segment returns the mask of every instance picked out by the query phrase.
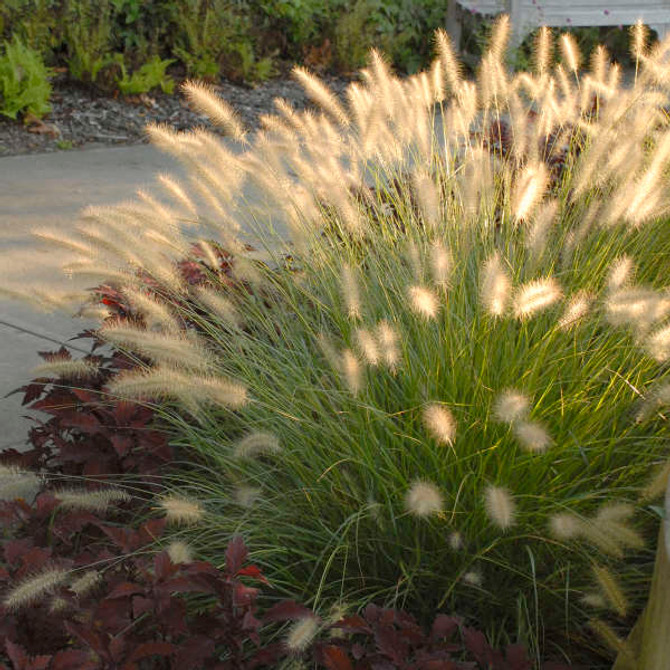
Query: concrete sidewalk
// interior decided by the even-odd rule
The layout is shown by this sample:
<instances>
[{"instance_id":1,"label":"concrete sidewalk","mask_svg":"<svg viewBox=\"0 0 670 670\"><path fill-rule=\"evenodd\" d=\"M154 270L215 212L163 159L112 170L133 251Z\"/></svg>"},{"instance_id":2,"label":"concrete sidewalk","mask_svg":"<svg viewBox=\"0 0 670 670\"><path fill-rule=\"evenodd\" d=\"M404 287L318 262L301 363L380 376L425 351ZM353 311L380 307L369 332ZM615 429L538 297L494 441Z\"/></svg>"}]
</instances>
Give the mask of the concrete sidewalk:
<instances>
[{"instance_id":1,"label":"concrete sidewalk","mask_svg":"<svg viewBox=\"0 0 670 670\"><path fill-rule=\"evenodd\" d=\"M179 167L174 160L148 145L0 158L0 250L12 250L12 265L0 255L0 286L20 282L22 277L50 285L67 285L67 279L59 269L65 255L44 250L38 252L28 232L37 225L57 227L65 232L75 224L78 212L89 204L111 204L131 197L138 188L151 183L158 172L180 173ZM87 342L67 342L89 324L60 314L42 314L21 303L0 297L0 448L24 444L31 423L24 418L19 394L8 398L3 396L31 380L31 370L42 361L36 352L60 348L61 343L71 347L87 349Z\"/></svg>"}]
</instances>

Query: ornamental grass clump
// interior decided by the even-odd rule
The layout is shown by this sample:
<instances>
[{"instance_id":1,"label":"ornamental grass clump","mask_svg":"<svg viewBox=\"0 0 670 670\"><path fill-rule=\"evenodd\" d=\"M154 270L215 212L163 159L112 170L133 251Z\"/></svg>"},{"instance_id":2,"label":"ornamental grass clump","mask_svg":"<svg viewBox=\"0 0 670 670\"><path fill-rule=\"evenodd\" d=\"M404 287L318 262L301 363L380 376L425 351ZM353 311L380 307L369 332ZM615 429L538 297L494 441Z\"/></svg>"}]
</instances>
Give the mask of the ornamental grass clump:
<instances>
[{"instance_id":1,"label":"ornamental grass clump","mask_svg":"<svg viewBox=\"0 0 670 670\"><path fill-rule=\"evenodd\" d=\"M500 19L474 83L462 77L446 33L436 33L436 59L429 71L400 80L377 51L341 101L304 69L295 73L320 107L299 113L282 100L255 138L245 133L229 107L205 86L190 84L184 90L196 107L232 133L229 145L203 130L177 132L161 125L148 128L152 141L185 163L189 183L158 179L163 199L88 211L76 238L48 239L74 252L70 275L97 276L117 287L144 320L107 320L101 336L136 355L143 368L120 375L107 389L117 397L152 403L175 428L175 443L208 465L186 469L175 482L175 495L207 500L206 522L178 531L198 555L220 561L231 533L243 532L256 560L276 585L317 605L331 601L395 600L425 612L445 607L513 634L520 611L547 629L577 631L593 614L588 603L605 603L603 622L639 608L650 574L655 534L648 487L668 459L667 385L670 379L669 193L670 127L668 122L670 42L636 48L638 73L633 86L622 87L620 70L601 49L590 72L582 72L573 40L561 37L561 61L551 61L553 36L545 29L533 72L509 73L503 61L510 23ZM197 287L176 269L187 267L200 278Z\"/></svg>"}]
</instances>

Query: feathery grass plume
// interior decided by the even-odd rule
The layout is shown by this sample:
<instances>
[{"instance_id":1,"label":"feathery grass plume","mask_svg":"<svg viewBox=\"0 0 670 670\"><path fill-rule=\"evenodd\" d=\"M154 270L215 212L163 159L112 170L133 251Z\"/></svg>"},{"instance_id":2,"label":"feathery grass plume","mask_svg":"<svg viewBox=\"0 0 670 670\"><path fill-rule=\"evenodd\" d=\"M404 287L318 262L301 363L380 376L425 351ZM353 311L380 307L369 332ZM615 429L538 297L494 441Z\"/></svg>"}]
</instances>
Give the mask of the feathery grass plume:
<instances>
[{"instance_id":1,"label":"feathery grass plume","mask_svg":"<svg viewBox=\"0 0 670 670\"><path fill-rule=\"evenodd\" d=\"M610 570L604 566L593 565L593 573L608 603L615 612L621 617L625 617L628 611L628 602L621 588L616 579Z\"/></svg>"},{"instance_id":2,"label":"feathery grass plume","mask_svg":"<svg viewBox=\"0 0 670 670\"><path fill-rule=\"evenodd\" d=\"M544 452L552 443L551 437L545 427L538 422L532 421L520 421L514 424L513 430L515 435L522 447L528 451L536 453Z\"/></svg>"},{"instance_id":3,"label":"feathery grass plume","mask_svg":"<svg viewBox=\"0 0 670 670\"><path fill-rule=\"evenodd\" d=\"M567 68L572 72L576 74L580 67L581 63L581 54L574 36L569 33L563 33L560 38L560 47L562 58Z\"/></svg>"},{"instance_id":4,"label":"feathery grass plume","mask_svg":"<svg viewBox=\"0 0 670 670\"><path fill-rule=\"evenodd\" d=\"M435 41L437 54L447 86L449 92L452 96L459 91L462 79L462 69L452 44L451 39L444 29L440 28L435 33Z\"/></svg>"},{"instance_id":5,"label":"feathery grass plume","mask_svg":"<svg viewBox=\"0 0 670 670\"><path fill-rule=\"evenodd\" d=\"M512 207L515 219L518 222L528 220L545 194L549 178L548 171L544 163L538 163L527 165L517 179L512 197Z\"/></svg>"},{"instance_id":6,"label":"feathery grass plume","mask_svg":"<svg viewBox=\"0 0 670 670\"><path fill-rule=\"evenodd\" d=\"M153 145L166 152L179 157L182 153L179 141L180 137L180 133L166 123L157 123L151 122L146 125L144 130Z\"/></svg>"},{"instance_id":7,"label":"feathery grass plume","mask_svg":"<svg viewBox=\"0 0 670 670\"><path fill-rule=\"evenodd\" d=\"M71 237L66 236L59 232L48 228L38 228L31 230L31 235L39 240L48 244L50 249L56 247L71 251L82 256L84 258L92 258L95 254L91 245Z\"/></svg>"},{"instance_id":8,"label":"feathery grass plume","mask_svg":"<svg viewBox=\"0 0 670 670\"><path fill-rule=\"evenodd\" d=\"M130 501L131 497L126 491L116 488L106 488L94 490L89 490L82 488L64 488L54 492L55 499L59 502L60 506L66 509L79 510L87 510L103 513L113 504L118 503L124 503Z\"/></svg>"},{"instance_id":9,"label":"feathery grass plume","mask_svg":"<svg viewBox=\"0 0 670 670\"><path fill-rule=\"evenodd\" d=\"M188 409L197 408L202 404L209 404L238 410L249 402L247 390L244 385L219 377L204 377L193 374L187 374L174 369L160 366L148 371L143 370L123 373L111 380L107 387L108 393L119 398L138 400L155 400L171 398L183 403Z\"/></svg>"},{"instance_id":10,"label":"feathery grass plume","mask_svg":"<svg viewBox=\"0 0 670 670\"><path fill-rule=\"evenodd\" d=\"M633 662L633 668L636 664L634 658L629 654L631 653L626 642L617 635L610 625L599 619L590 619L589 625L594 631L609 648L619 654L624 654L630 657Z\"/></svg>"},{"instance_id":11,"label":"feathery grass plume","mask_svg":"<svg viewBox=\"0 0 670 670\"><path fill-rule=\"evenodd\" d=\"M437 242L430 245L430 265L432 280L439 286L448 286L453 268L453 260L450 252L441 242Z\"/></svg>"},{"instance_id":12,"label":"feathery grass plume","mask_svg":"<svg viewBox=\"0 0 670 670\"><path fill-rule=\"evenodd\" d=\"M358 283L356 276L352 267L345 263L342 267L341 286L343 298L345 302L349 318L353 319L357 319L361 318L361 301Z\"/></svg>"},{"instance_id":13,"label":"feathery grass plume","mask_svg":"<svg viewBox=\"0 0 670 670\"><path fill-rule=\"evenodd\" d=\"M69 587L79 598L87 594L91 591L100 583L102 576L100 572L96 570L87 570L84 574L71 582Z\"/></svg>"},{"instance_id":14,"label":"feathery grass plume","mask_svg":"<svg viewBox=\"0 0 670 670\"><path fill-rule=\"evenodd\" d=\"M588 291L580 290L570 299L563 313L558 322L558 327L562 330L568 330L588 315L594 297Z\"/></svg>"},{"instance_id":15,"label":"feathery grass plume","mask_svg":"<svg viewBox=\"0 0 670 670\"><path fill-rule=\"evenodd\" d=\"M487 46L487 55L491 55L492 59L500 63L504 63L506 50L508 44L511 27L509 15L502 14L496 18L493 25L490 40Z\"/></svg>"},{"instance_id":16,"label":"feathery grass plume","mask_svg":"<svg viewBox=\"0 0 670 670\"><path fill-rule=\"evenodd\" d=\"M421 517L428 517L440 513L443 509L444 503L442 494L434 484L424 481L415 481L412 484L405 497L405 505L408 512L414 516Z\"/></svg>"},{"instance_id":17,"label":"feathery grass plume","mask_svg":"<svg viewBox=\"0 0 670 670\"><path fill-rule=\"evenodd\" d=\"M157 363L161 363L181 368L196 370L208 370L211 365L211 356L194 334L187 332L163 333L151 332L126 322L119 322L104 325L97 333L104 341L124 347L148 357Z\"/></svg>"},{"instance_id":18,"label":"feathery grass plume","mask_svg":"<svg viewBox=\"0 0 670 670\"><path fill-rule=\"evenodd\" d=\"M268 432L257 431L247 435L236 443L233 450L233 456L237 459L252 459L267 454L277 454L281 452L281 448L279 440L276 435Z\"/></svg>"},{"instance_id":19,"label":"feathery grass plume","mask_svg":"<svg viewBox=\"0 0 670 670\"><path fill-rule=\"evenodd\" d=\"M175 565L190 563L193 561L193 557L191 547L186 542L179 540L173 540L168 545L166 549L171 562Z\"/></svg>"},{"instance_id":20,"label":"feathery grass plume","mask_svg":"<svg viewBox=\"0 0 670 670\"><path fill-rule=\"evenodd\" d=\"M430 76L431 88L434 102L439 103L443 102L446 97L446 93L444 85L444 77L442 65L439 59L435 59L431 65L430 70Z\"/></svg>"},{"instance_id":21,"label":"feathery grass plume","mask_svg":"<svg viewBox=\"0 0 670 670\"><path fill-rule=\"evenodd\" d=\"M623 549L625 546L616 528L613 529L611 525L598 524L596 520L592 519L583 519L580 538L600 550L605 554L617 559L622 559L624 555Z\"/></svg>"},{"instance_id":22,"label":"feathery grass plume","mask_svg":"<svg viewBox=\"0 0 670 670\"><path fill-rule=\"evenodd\" d=\"M549 531L551 536L558 540L567 540L576 539L581 535L583 528L583 523L581 519L574 514L569 512L552 514L549 519Z\"/></svg>"},{"instance_id":23,"label":"feathery grass plume","mask_svg":"<svg viewBox=\"0 0 670 670\"><path fill-rule=\"evenodd\" d=\"M661 328L650 334L646 342L646 348L649 354L660 363L664 363L670 360L670 324Z\"/></svg>"},{"instance_id":24,"label":"feathery grass plume","mask_svg":"<svg viewBox=\"0 0 670 670\"><path fill-rule=\"evenodd\" d=\"M0 501L10 501L21 499L31 502L42 486L42 480L36 473L13 466L7 466L0 464Z\"/></svg>"},{"instance_id":25,"label":"feathery grass plume","mask_svg":"<svg viewBox=\"0 0 670 670\"><path fill-rule=\"evenodd\" d=\"M533 45L533 66L537 74L541 76L545 75L550 69L552 64L553 50L553 37L551 29L546 26L541 26L535 38Z\"/></svg>"},{"instance_id":26,"label":"feathery grass plume","mask_svg":"<svg viewBox=\"0 0 670 670\"><path fill-rule=\"evenodd\" d=\"M655 414L661 415L661 412L664 406L670 406L670 382L657 384L650 389L644 396L638 407L635 417L636 423L641 423L647 420Z\"/></svg>"},{"instance_id":27,"label":"feathery grass plume","mask_svg":"<svg viewBox=\"0 0 670 670\"><path fill-rule=\"evenodd\" d=\"M97 374L99 369L99 365L92 361L83 359L73 360L62 357L58 357L43 363L33 368L32 374L37 377L58 377L64 379L72 379L72 380L89 378Z\"/></svg>"},{"instance_id":28,"label":"feathery grass plume","mask_svg":"<svg viewBox=\"0 0 670 670\"><path fill-rule=\"evenodd\" d=\"M452 413L445 407L439 404L434 403L425 407L423 411L423 419L425 427L429 434L438 444L449 445L453 445L457 425Z\"/></svg>"},{"instance_id":29,"label":"feathery grass plume","mask_svg":"<svg viewBox=\"0 0 670 670\"><path fill-rule=\"evenodd\" d=\"M135 309L141 313L146 326L148 330L162 329L168 332L176 332L180 330L180 324L173 312L167 305L165 300L161 300L143 290L131 287L123 288L123 292Z\"/></svg>"},{"instance_id":30,"label":"feathery grass plume","mask_svg":"<svg viewBox=\"0 0 670 670\"><path fill-rule=\"evenodd\" d=\"M182 186L180 185L178 181L171 176L166 174L162 174L157 177L158 181L168 194L188 212L192 217L197 217L197 208Z\"/></svg>"},{"instance_id":31,"label":"feathery grass plume","mask_svg":"<svg viewBox=\"0 0 670 670\"><path fill-rule=\"evenodd\" d=\"M621 289L609 295L605 303L605 310L608 321L615 326L631 326L640 333L646 332L656 322L664 317L670 309L670 303L663 296L652 289L641 287L633 287L626 289Z\"/></svg>"},{"instance_id":32,"label":"feathery grass plume","mask_svg":"<svg viewBox=\"0 0 670 670\"><path fill-rule=\"evenodd\" d=\"M318 633L319 627L319 622L316 616L309 615L300 618L292 625L286 637L285 642L286 647L292 652L297 654L306 650L310 645Z\"/></svg>"},{"instance_id":33,"label":"feathery grass plume","mask_svg":"<svg viewBox=\"0 0 670 670\"><path fill-rule=\"evenodd\" d=\"M398 346L398 334L388 321L383 320L378 323L376 330L376 334L381 350L381 355L385 363L391 371L397 370L400 358L400 354Z\"/></svg>"},{"instance_id":34,"label":"feathery grass plume","mask_svg":"<svg viewBox=\"0 0 670 670\"><path fill-rule=\"evenodd\" d=\"M461 550L464 546L463 538L460 532L456 531L450 533L448 539L448 543L450 547L453 551L457 551Z\"/></svg>"},{"instance_id":35,"label":"feathery grass plume","mask_svg":"<svg viewBox=\"0 0 670 670\"><path fill-rule=\"evenodd\" d=\"M239 327L241 323L241 318L236 308L232 302L221 294L221 291L206 287L195 287L195 294L197 299L211 314L227 324L235 327Z\"/></svg>"},{"instance_id":36,"label":"feathery grass plume","mask_svg":"<svg viewBox=\"0 0 670 670\"><path fill-rule=\"evenodd\" d=\"M531 317L538 312L543 310L549 307L562 298L563 292L555 279L549 277L544 279L536 280L527 283L519 287L514 297L514 312L516 317L520 319L525 319Z\"/></svg>"},{"instance_id":37,"label":"feathery grass plume","mask_svg":"<svg viewBox=\"0 0 670 670\"><path fill-rule=\"evenodd\" d=\"M581 598L581 602L585 605L592 608L597 609L605 609L607 606L605 599L600 593L587 593Z\"/></svg>"},{"instance_id":38,"label":"feathery grass plume","mask_svg":"<svg viewBox=\"0 0 670 670\"><path fill-rule=\"evenodd\" d=\"M640 502L644 503L653 501L664 495L667 489L670 478L670 460L656 467L647 484L642 489L640 495Z\"/></svg>"},{"instance_id":39,"label":"feathery grass plume","mask_svg":"<svg viewBox=\"0 0 670 670\"><path fill-rule=\"evenodd\" d=\"M351 349L346 349L341 353L340 364L340 368L344 377L345 382L350 391L354 395L358 395L362 389L363 380L360 362L354 353Z\"/></svg>"},{"instance_id":40,"label":"feathery grass plume","mask_svg":"<svg viewBox=\"0 0 670 670\"><path fill-rule=\"evenodd\" d=\"M413 286L408 289L408 295L411 307L417 314L427 319L432 319L436 318L440 308L438 299L434 292L425 287L419 286Z\"/></svg>"},{"instance_id":41,"label":"feathery grass plume","mask_svg":"<svg viewBox=\"0 0 670 670\"><path fill-rule=\"evenodd\" d=\"M209 118L213 124L227 132L229 136L238 141L245 141L245 131L237 115L226 102L217 95L211 87L201 82L188 81L183 83L181 88L195 109Z\"/></svg>"},{"instance_id":42,"label":"feathery grass plume","mask_svg":"<svg viewBox=\"0 0 670 670\"><path fill-rule=\"evenodd\" d=\"M470 570L463 574L463 581L467 584L471 586L478 587L482 586L483 582L483 576L479 570Z\"/></svg>"},{"instance_id":43,"label":"feathery grass plume","mask_svg":"<svg viewBox=\"0 0 670 670\"><path fill-rule=\"evenodd\" d=\"M359 328L355 331L357 344L358 348L364 359L369 365L376 366L380 363L381 355L377 341L373 333L366 329Z\"/></svg>"},{"instance_id":44,"label":"feathery grass plume","mask_svg":"<svg viewBox=\"0 0 670 670\"><path fill-rule=\"evenodd\" d=\"M482 302L489 314L495 317L500 317L505 313L507 305L509 301L511 292L511 282L507 274L504 270L501 261L500 256L497 252L485 262L482 269L482 277L480 291L480 295Z\"/></svg>"},{"instance_id":45,"label":"feathery grass plume","mask_svg":"<svg viewBox=\"0 0 670 670\"><path fill-rule=\"evenodd\" d=\"M313 74L303 67L297 66L291 71L293 76L303 87L308 96L326 112L334 118L340 125L347 126L349 123L349 119L344 109L331 90Z\"/></svg>"},{"instance_id":46,"label":"feathery grass plume","mask_svg":"<svg viewBox=\"0 0 670 670\"><path fill-rule=\"evenodd\" d=\"M498 395L494 404L494 415L498 421L511 424L525 418L528 414L530 407L530 401L528 397L514 389L506 389Z\"/></svg>"},{"instance_id":47,"label":"feathery grass plume","mask_svg":"<svg viewBox=\"0 0 670 670\"><path fill-rule=\"evenodd\" d=\"M637 71L637 65L647 54L648 35L649 31L646 25L642 21L640 18L629 28L630 32L631 41L630 43L631 53L636 62L636 73Z\"/></svg>"},{"instance_id":48,"label":"feathery grass plume","mask_svg":"<svg viewBox=\"0 0 670 670\"><path fill-rule=\"evenodd\" d=\"M635 268L633 261L628 255L622 255L613 262L608 272L607 279L607 285L608 291L612 293L620 290L626 286L631 280L633 276Z\"/></svg>"},{"instance_id":49,"label":"feathery grass plume","mask_svg":"<svg viewBox=\"0 0 670 670\"><path fill-rule=\"evenodd\" d=\"M557 200L553 199L545 203L541 204L532 218L532 222L527 232L525 244L531 253L534 259L540 258L546 249L548 232L555 223L559 206Z\"/></svg>"},{"instance_id":50,"label":"feathery grass plume","mask_svg":"<svg viewBox=\"0 0 670 670\"><path fill-rule=\"evenodd\" d=\"M437 226L439 219L439 195L433 179L426 172L420 171L415 171L413 175L413 183L419 208L422 216L429 230L433 230Z\"/></svg>"},{"instance_id":51,"label":"feathery grass plume","mask_svg":"<svg viewBox=\"0 0 670 670\"><path fill-rule=\"evenodd\" d=\"M606 48L602 45L597 45L591 55L590 69L592 78L596 83L601 84L605 82L606 73L610 63L610 57Z\"/></svg>"},{"instance_id":52,"label":"feathery grass plume","mask_svg":"<svg viewBox=\"0 0 670 670\"><path fill-rule=\"evenodd\" d=\"M167 522L177 525L193 525L198 523L204 518L205 512L204 508L198 502L174 495L166 495L158 500L159 509L164 512Z\"/></svg>"},{"instance_id":53,"label":"feathery grass plume","mask_svg":"<svg viewBox=\"0 0 670 670\"><path fill-rule=\"evenodd\" d=\"M490 485L486 487L484 494L485 507L487 515L490 521L502 530L506 530L515 524L516 508L516 504L512 496L506 488Z\"/></svg>"},{"instance_id":54,"label":"feathery grass plume","mask_svg":"<svg viewBox=\"0 0 670 670\"><path fill-rule=\"evenodd\" d=\"M260 497L262 490L258 487L243 485L235 488L233 494L233 498L236 503L242 507L246 508L250 508Z\"/></svg>"},{"instance_id":55,"label":"feathery grass plume","mask_svg":"<svg viewBox=\"0 0 670 670\"><path fill-rule=\"evenodd\" d=\"M27 577L7 593L3 600L3 605L7 610L14 611L31 604L51 593L69 577L69 571L55 567L49 567L34 575Z\"/></svg>"}]
</instances>

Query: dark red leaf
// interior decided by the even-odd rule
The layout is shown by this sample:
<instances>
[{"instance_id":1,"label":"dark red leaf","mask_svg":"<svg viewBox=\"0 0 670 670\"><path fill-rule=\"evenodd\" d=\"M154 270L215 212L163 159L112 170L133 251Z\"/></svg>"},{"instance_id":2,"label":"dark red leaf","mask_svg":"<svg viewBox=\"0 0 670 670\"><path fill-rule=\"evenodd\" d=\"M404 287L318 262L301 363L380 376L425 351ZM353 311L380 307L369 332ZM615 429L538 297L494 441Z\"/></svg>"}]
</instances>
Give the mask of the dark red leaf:
<instances>
[{"instance_id":1,"label":"dark red leaf","mask_svg":"<svg viewBox=\"0 0 670 670\"><path fill-rule=\"evenodd\" d=\"M153 641L140 644L133 652L129 658L129 661L133 662L152 656L159 656L166 657L175 654L177 647L173 644L167 642Z\"/></svg>"},{"instance_id":2,"label":"dark red leaf","mask_svg":"<svg viewBox=\"0 0 670 670\"><path fill-rule=\"evenodd\" d=\"M100 667L96 659L87 651L70 649L58 651L53 658L51 670L95 670Z\"/></svg>"},{"instance_id":3,"label":"dark red leaf","mask_svg":"<svg viewBox=\"0 0 670 670\"><path fill-rule=\"evenodd\" d=\"M431 630L431 640L436 641L444 639L450 639L458 628L460 621L459 619L443 614L438 614L434 620Z\"/></svg>"},{"instance_id":4,"label":"dark red leaf","mask_svg":"<svg viewBox=\"0 0 670 670\"><path fill-rule=\"evenodd\" d=\"M532 670L532 664L528 657L526 650L521 644L512 644L507 647L505 654L509 670Z\"/></svg>"},{"instance_id":5,"label":"dark red leaf","mask_svg":"<svg viewBox=\"0 0 670 670\"><path fill-rule=\"evenodd\" d=\"M144 588L138 584L127 582L123 582L112 589L112 590L106 597L108 600L130 596L144 593Z\"/></svg>"},{"instance_id":6,"label":"dark red leaf","mask_svg":"<svg viewBox=\"0 0 670 670\"><path fill-rule=\"evenodd\" d=\"M242 567L248 555L248 551L241 536L235 536L229 541L225 554L225 568L227 573L233 575L237 574Z\"/></svg>"},{"instance_id":7,"label":"dark red leaf","mask_svg":"<svg viewBox=\"0 0 670 670\"><path fill-rule=\"evenodd\" d=\"M254 565L249 565L242 568L237 571L236 576L247 576L258 579L262 582L266 584L268 583L267 579L263 575L261 569Z\"/></svg>"},{"instance_id":8,"label":"dark red leaf","mask_svg":"<svg viewBox=\"0 0 670 670\"><path fill-rule=\"evenodd\" d=\"M322 662L328 670L353 670L353 667L349 658L345 651L341 648L333 645L327 645L322 650Z\"/></svg>"},{"instance_id":9,"label":"dark red leaf","mask_svg":"<svg viewBox=\"0 0 670 670\"><path fill-rule=\"evenodd\" d=\"M110 440L117 454L121 457L125 455L129 451L132 446L134 441L130 436L116 433L110 436Z\"/></svg>"},{"instance_id":10,"label":"dark red leaf","mask_svg":"<svg viewBox=\"0 0 670 670\"><path fill-rule=\"evenodd\" d=\"M353 615L342 619L335 624L336 628L348 633L357 633L361 632L370 634L372 630L366 621L359 615Z\"/></svg>"}]
</instances>

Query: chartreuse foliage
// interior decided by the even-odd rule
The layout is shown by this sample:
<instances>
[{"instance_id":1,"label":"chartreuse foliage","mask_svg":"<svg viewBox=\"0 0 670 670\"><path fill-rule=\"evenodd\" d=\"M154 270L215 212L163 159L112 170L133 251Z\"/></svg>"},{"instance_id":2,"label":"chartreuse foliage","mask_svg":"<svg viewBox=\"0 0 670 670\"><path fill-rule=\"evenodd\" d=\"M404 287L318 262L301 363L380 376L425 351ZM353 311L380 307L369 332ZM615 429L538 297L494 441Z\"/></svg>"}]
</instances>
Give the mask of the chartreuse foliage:
<instances>
[{"instance_id":1,"label":"chartreuse foliage","mask_svg":"<svg viewBox=\"0 0 670 670\"><path fill-rule=\"evenodd\" d=\"M15 119L20 112L28 112L36 116L42 116L50 110L49 98L51 91L51 85L49 81L50 70L44 65L40 54L27 46L16 37L10 42L5 42L4 47L0 53L0 114Z\"/></svg>"},{"instance_id":2,"label":"chartreuse foliage","mask_svg":"<svg viewBox=\"0 0 670 670\"><path fill-rule=\"evenodd\" d=\"M584 74L571 37L559 38L561 63L552 61L554 38L547 29L539 33L533 70L510 76L502 64L509 26L504 18L497 25L475 83L462 78L446 34L436 34L437 56L429 71L401 81L377 52L342 102L303 68L294 72L322 111L298 113L279 100L277 116L264 117L265 130L251 141L229 107L204 85L189 83L184 88L193 105L229 133L234 144L224 145L203 130L180 134L163 127L149 128L155 143L179 157L192 172L188 188L165 176L159 180L170 206L141 191L138 204L90 210L73 238L39 230L41 239L76 251L68 273L112 281L144 319L104 323L101 338L142 356L146 369L120 376L107 386L112 395L151 402L175 428L176 444L205 460L207 467L186 469L174 486L206 501L207 520L188 534L200 553L217 561L232 533L244 533L255 560L275 583L319 606L341 598L358 604L383 597L424 613L447 606L512 636L521 624L576 635L594 613L621 621L639 605L650 574L656 518L649 503L663 486L667 456L670 338L667 262L670 246L666 174L669 157L667 42L650 52L640 25L632 42L639 73L633 87L621 88L619 71L602 49ZM173 268L195 240L200 254L193 266L209 280L195 287ZM62 297L42 293L41 300L59 303Z\"/></svg>"}]
</instances>

